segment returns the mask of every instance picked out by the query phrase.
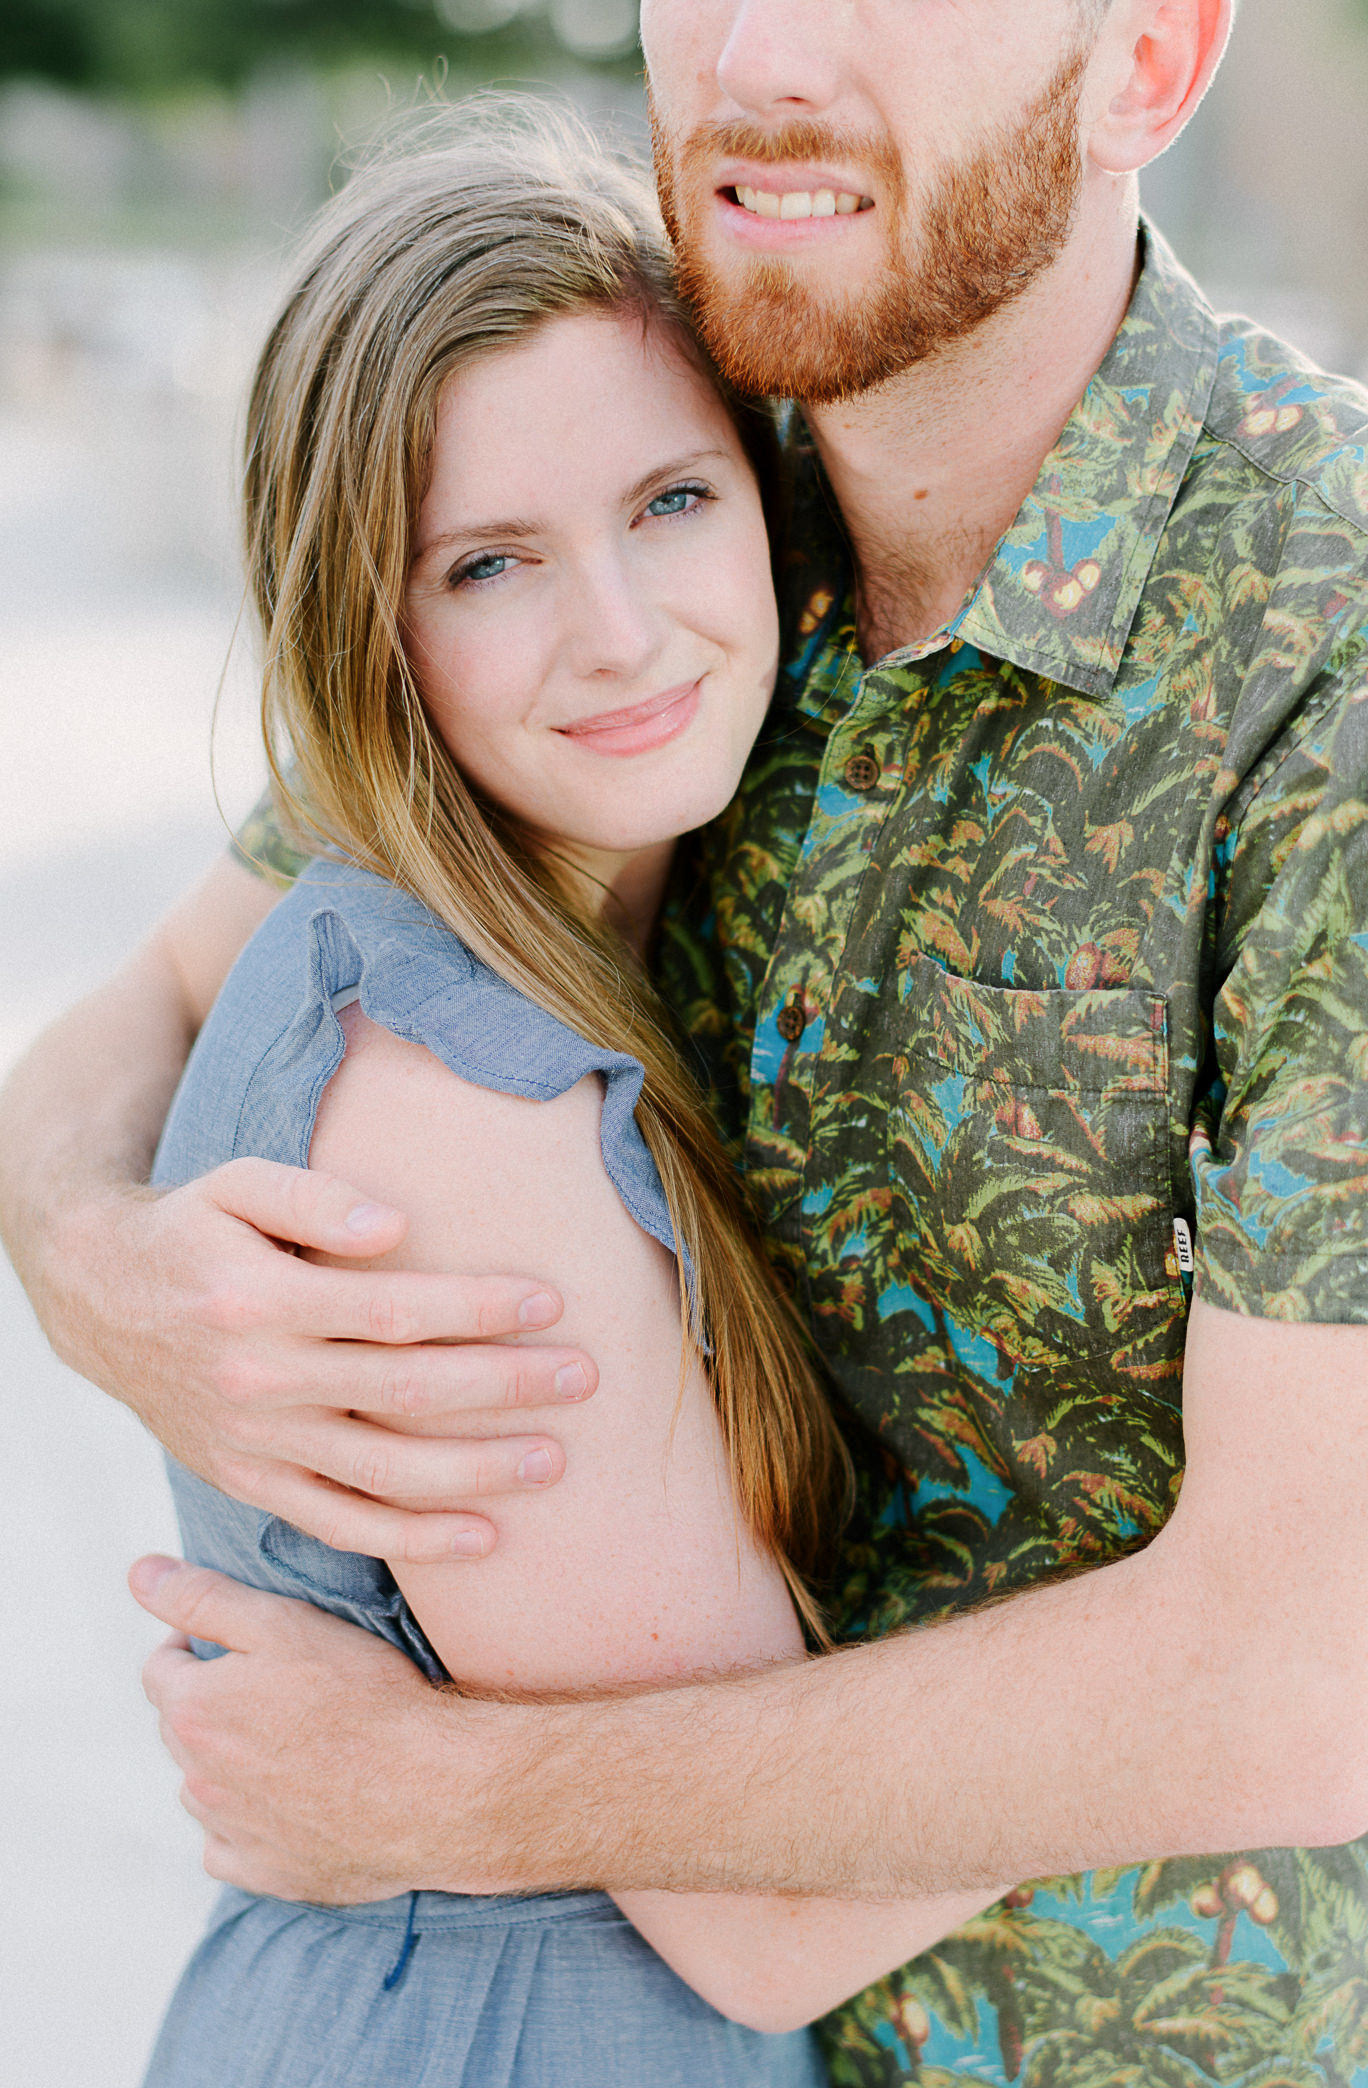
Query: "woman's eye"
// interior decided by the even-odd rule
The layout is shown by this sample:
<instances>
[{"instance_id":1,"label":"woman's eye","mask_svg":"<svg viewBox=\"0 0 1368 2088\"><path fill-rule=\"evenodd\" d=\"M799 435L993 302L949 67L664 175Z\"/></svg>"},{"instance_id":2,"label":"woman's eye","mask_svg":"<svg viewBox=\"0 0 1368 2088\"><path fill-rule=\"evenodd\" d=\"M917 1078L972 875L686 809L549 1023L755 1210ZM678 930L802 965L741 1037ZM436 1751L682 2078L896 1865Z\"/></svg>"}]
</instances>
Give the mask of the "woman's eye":
<instances>
[{"instance_id":1,"label":"woman's eye","mask_svg":"<svg viewBox=\"0 0 1368 2088\"><path fill-rule=\"evenodd\" d=\"M714 497L710 489L704 485L691 483L672 487L654 498L646 507L645 513L653 518L669 517L686 513Z\"/></svg>"},{"instance_id":2,"label":"woman's eye","mask_svg":"<svg viewBox=\"0 0 1368 2088\"><path fill-rule=\"evenodd\" d=\"M512 568L516 561L508 554L482 554L455 570L450 577L450 583L453 587L493 580Z\"/></svg>"}]
</instances>

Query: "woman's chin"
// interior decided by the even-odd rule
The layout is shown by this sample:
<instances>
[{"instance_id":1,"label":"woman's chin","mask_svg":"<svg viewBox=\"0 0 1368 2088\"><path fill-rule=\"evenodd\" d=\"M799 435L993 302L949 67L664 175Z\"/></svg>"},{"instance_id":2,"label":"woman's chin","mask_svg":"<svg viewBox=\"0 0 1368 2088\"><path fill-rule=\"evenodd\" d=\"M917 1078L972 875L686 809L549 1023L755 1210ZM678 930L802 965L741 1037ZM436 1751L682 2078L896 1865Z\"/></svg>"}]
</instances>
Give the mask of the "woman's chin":
<instances>
[{"instance_id":1,"label":"woman's chin","mask_svg":"<svg viewBox=\"0 0 1368 2088\"><path fill-rule=\"evenodd\" d=\"M741 770L728 767L724 774L709 776L695 774L687 779L687 788L654 792L638 791L634 802L624 803L619 817L604 817L601 838L595 843L599 848L627 853L656 848L675 841L716 818L732 802L739 784Z\"/></svg>"},{"instance_id":2,"label":"woman's chin","mask_svg":"<svg viewBox=\"0 0 1368 2088\"><path fill-rule=\"evenodd\" d=\"M660 820L634 820L613 828L605 828L592 840L585 838L583 844L601 853L625 857L651 853L671 846L687 834L706 825L723 811L730 800L730 793L724 797L709 798Z\"/></svg>"},{"instance_id":3,"label":"woman's chin","mask_svg":"<svg viewBox=\"0 0 1368 2088\"><path fill-rule=\"evenodd\" d=\"M675 760L672 774L637 772L614 779L612 787L582 788L582 777L557 777L558 788L549 787L543 778L534 803L519 802L520 794L509 789L489 795L529 833L538 837L544 846L620 858L660 850L716 818L735 798L745 758L734 754L705 763L695 757ZM570 779L580 788L565 787Z\"/></svg>"}]
</instances>

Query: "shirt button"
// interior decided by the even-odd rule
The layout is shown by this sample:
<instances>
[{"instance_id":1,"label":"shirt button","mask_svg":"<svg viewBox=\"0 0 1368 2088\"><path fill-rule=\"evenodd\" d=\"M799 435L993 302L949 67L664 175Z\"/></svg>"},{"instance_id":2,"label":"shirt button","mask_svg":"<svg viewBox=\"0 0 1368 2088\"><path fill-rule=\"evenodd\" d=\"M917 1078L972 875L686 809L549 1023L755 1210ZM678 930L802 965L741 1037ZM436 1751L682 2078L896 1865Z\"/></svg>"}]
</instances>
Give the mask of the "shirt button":
<instances>
[{"instance_id":1,"label":"shirt button","mask_svg":"<svg viewBox=\"0 0 1368 2088\"><path fill-rule=\"evenodd\" d=\"M781 1009L776 1018L776 1027L781 1038L790 1043L796 1043L802 1036L807 1025L807 1020L800 1003L796 1000L790 1002Z\"/></svg>"},{"instance_id":2,"label":"shirt button","mask_svg":"<svg viewBox=\"0 0 1368 2088\"><path fill-rule=\"evenodd\" d=\"M847 762L843 772L845 784L855 792L864 793L873 789L880 780L881 768L872 748L867 747Z\"/></svg>"}]
</instances>

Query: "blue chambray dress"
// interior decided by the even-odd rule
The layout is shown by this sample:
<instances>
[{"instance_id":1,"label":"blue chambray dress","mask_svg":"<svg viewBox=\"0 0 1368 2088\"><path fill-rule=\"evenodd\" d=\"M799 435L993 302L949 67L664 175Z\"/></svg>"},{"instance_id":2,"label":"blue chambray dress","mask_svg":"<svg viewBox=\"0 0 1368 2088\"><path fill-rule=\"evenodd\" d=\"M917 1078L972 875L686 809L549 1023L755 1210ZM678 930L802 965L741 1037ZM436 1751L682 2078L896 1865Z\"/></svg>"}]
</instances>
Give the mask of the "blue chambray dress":
<instances>
[{"instance_id":1,"label":"blue chambray dress","mask_svg":"<svg viewBox=\"0 0 1368 2088\"><path fill-rule=\"evenodd\" d=\"M664 1965L603 1893L585 1892L522 1898L418 1894L340 1910L289 1903L226 1889L169 2006L143 2088L820 2088L826 2077L810 2035L763 2036L724 2020ZM273 911L236 964L188 1062L159 1150L153 1181L174 1187L240 1155L306 1165L318 1102L344 1051L336 1011L351 1000L395 1035L423 1044L465 1080L528 1098L554 1098L592 1070L603 1076L602 1147L606 1170L636 1222L674 1251L665 1196L632 1114L643 1076L637 1060L592 1047L499 980L417 902L355 866L318 861ZM305 1599L390 1641L435 1681L444 1671L383 1562L334 1551L278 1519L233 1501L168 1460L186 1556L267 1590Z\"/></svg>"}]
</instances>

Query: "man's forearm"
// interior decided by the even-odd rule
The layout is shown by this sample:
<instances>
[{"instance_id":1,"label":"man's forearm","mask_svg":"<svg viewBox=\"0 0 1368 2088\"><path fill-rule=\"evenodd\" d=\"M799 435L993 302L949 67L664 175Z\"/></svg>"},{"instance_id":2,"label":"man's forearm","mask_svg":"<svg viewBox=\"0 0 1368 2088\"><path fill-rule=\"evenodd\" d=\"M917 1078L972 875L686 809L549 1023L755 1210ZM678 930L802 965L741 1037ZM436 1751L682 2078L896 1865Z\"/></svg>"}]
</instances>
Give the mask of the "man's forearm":
<instances>
[{"instance_id":1,"label":"man's forearm","mask_svg":"<svg viewBox=\"0 0 1368 2088\"><path fill-rule=\"evenodd\" d=\"M509 1854L502 1881L696 1890L729 1889L922 1896L1191 1853L1346 1842L1368 1831L1368 1553L1361 1506L1368 1475L1368 1347L1363 1328L1255 1321L1197 1301L1190 1326L1184 1386L1185 1478L1172 1518L1142 1552L923 1630L753 1678L515 1717L502 1764L473 1721L474 1758L456 1730L427 1742L436 1765L426 1817L451 1823L450 1880L477 1873L480 1850ZM412 1850L440 1860L439 1840L413 1836ZM458 1786L474 1767L476 1801ZM426 1868L411 1883L449 1882Z\"/></svg>"},{"instance_id":2,"label":"man's forearm","mask_svg":"<svg viewBox=\"0 0 1368 2088\"><path fill-rule=\"evenodd\" d=\"M1237 1644L1222 1628L1230 1591L1194 1581L1190 1559L1159 1542L1147 1553L944 1625L757 1678L531 1714L489 1842L513 1855L503 1883L850 1894L934 1894L1213 1849L1347 1840L1368 1826L1352 1706L1337 1696L1324 1636L1310 1629L1272 1664L1257 1636ZM469 1889L473 1850L414 1881ZM451 1782L451 1817L469 1822L469 1795ZM460 1750L447 1775L470 1766Z\"/></svg>"},{"instance_id":3,"label":"man's forearm","mask_svg":"<svg viewBox=\"0 0 1368 2088\"><path fill-rule=\"evenodd\" d=\"M50 1028L19 1065L0 1094L0 1235L57 1351L76 1368L131 1402L147 1373L136 1352L166 1313L166 1299L127 1280L135 1265L147 1276L147 1243L129 1239L146 1213L145 1185L168 1107L193 1039L240 949L275 902L276 892L226 852L171 910L118 974Z\"/></svg>"},{"instance_id":4,"label":"man's forearm","mask_svg":"<svg viewBox=\"0 0 1368 2088\"><path fill-rule=\"evenodd\" d=\"M146 1180L158 1135L192 1039L192 1020L174 964L165 949L153 942L104 986L53 1025L14 1070L0 1095L0 1235L56 1347L76 1368L97 1376L99 1358L71 1338L82 1317L67 1311L63 1271L80 1269L86 1276L103 1258L92 1232L99 1232L113 1199Z\"/></svg>"},{"instance_id":5,"label":"man's forearm","mask_svg":"<svg viewBox=\"0 0 1368 2088\"><path fill-rule=\"evenodd\" d=\"M1191 1320L1184 1387L1185 1480L1171 1519L1143 1552L930 1628L745 1678L564 1705L476 1702L431 1691L395 1651L300 1604L265 1596L191 1567L156 1580L139 1598L171 1627L233 1646L246 1657L205 1665L173 1650L148 1681L225 1861L214 1875L279 1897L347 1901L419 1887L472 1892L575 1887L916 1898L1180 1855L1352 1841L1368 1831L1368 1548L1361 1505L1368 1490L1368 1337L1362 1327L1255 1321L1197 1301Z\"/></svg>"}]
</instances>

